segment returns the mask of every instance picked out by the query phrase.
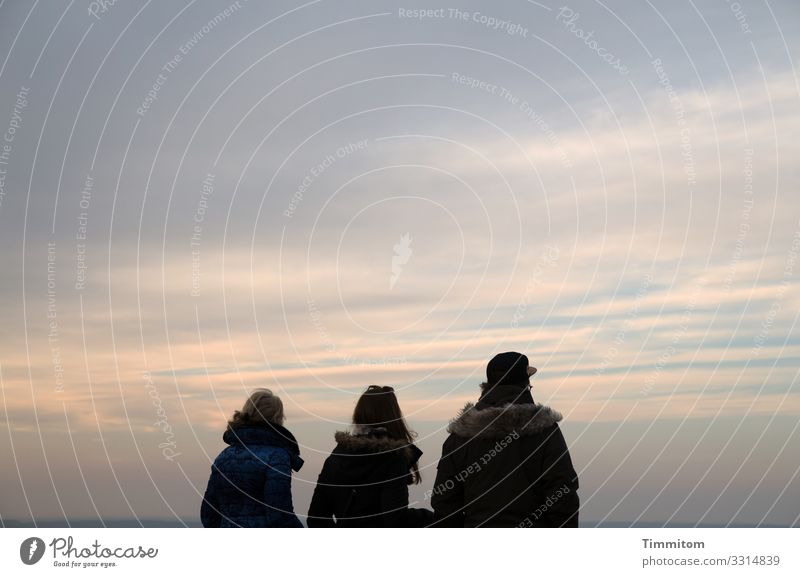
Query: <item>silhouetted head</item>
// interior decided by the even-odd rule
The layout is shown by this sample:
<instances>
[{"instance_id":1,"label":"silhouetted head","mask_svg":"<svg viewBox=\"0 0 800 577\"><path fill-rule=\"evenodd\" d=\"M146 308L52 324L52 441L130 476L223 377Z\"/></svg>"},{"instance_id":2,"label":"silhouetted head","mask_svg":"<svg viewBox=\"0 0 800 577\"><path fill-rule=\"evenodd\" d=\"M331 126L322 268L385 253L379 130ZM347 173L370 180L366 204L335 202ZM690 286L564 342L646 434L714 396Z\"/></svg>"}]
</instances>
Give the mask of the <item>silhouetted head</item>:
<instances>
[{"instance_id":1,"label":"silhouetted head","mask_svg":"<svg viewBox=\"0 0 800 577\"><path fill-rule=\"evenodd\" d=\"M385 429L386 435L392 439L401 440L411 444L416 434L408 428L401 410L393 388L385 386L370 385L360 397L356 404L353 414L353 424L358 430L379 429ZM412 475L415 483L419 483L421 479L416 462L412 467Z\"/></svg>"},{"instance_id":2,"label":"silhouetted head","mask_svg":"<svg viewBox=\"0 0 800 577\"><path fill-rule=\"evenodd\" d=\"M535 374L537 369L531 366L526 355L516 352L505 352L497 355L491 359L486 368L487 381L480 386L485 391L499 385L517 386L521 388L530 386L530 377Z\"/></svg>"},{"instance_id":3,"label":"silhouetted head","mask_svg":"<svg viewBox=\"0 0 800 577\"><path fill-rule=\"evenodd\" d=\"M281 399L268 389L261 388L255 390L249 397L241 410L235 411L232 418L228 423L229 427L233 427L251 424L265 423L282 426L285 419L283 405Z\"/></svg>"}]
</instances>

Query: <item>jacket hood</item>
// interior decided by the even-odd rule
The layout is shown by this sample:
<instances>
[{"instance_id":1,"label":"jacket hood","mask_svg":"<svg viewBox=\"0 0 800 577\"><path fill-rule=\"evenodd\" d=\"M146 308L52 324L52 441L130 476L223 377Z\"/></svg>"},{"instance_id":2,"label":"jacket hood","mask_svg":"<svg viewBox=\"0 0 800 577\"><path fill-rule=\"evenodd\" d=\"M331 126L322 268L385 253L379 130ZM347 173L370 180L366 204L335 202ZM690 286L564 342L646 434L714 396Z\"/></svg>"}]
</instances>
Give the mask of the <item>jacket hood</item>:
<instances>
[{"instance_id":1,"label":"jacket hood","mask_svg":"<svg viewBox=\"0 0 800 577\"><path fill-rule=\"evenodd\" d=\"M290 455L292 469L298 472L304 463L300 455L299 446L293 434L283 426L266 423L261 424L251 424L239 426L233 428L229 427L223 434L223 441L232 446L241 446L247 448L257 446L265 446L280 447L286 449Z\"/></svg>"},{"instance_id":2,"label":"jacket hood","mask_svg":"<svg viewBox=\"0 0 800 577\"><path fill-rule=\"evenodd\" d=\"M447 428L448 432L459 437L497 439L505 437L514 432L522 436L529 436L539 433L552 426L562 419L562 415L547 406L533 403L516 404L512 403L477 408L473 403L467 403L456 418L451 421Z\"/></svg>"},{"instance_id":3,"label":"jacket hood","mask_svg":"<svg viewBox=\"0 0 800 577\"><path fill-rule=\"evenodd\" d=\"M375 428L364 432L351 433L344 431L337 431L334 436L339 448L342 452L356 454L379 454L400 451L404 454L410 466L417 462L423 453L417 446L404 440L393 439L386 434L385 429Z\"/></svg>"}]
</instances>

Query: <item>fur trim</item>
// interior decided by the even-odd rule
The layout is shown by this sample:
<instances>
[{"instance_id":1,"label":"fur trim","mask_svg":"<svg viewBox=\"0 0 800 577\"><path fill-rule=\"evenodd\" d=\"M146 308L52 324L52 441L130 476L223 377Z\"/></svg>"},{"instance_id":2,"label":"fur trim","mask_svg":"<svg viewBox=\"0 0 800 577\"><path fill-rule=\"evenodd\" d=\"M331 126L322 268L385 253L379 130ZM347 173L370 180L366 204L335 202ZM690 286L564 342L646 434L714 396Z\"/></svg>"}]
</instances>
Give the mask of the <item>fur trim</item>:
<instances>
[{"instance_id":1,"label":"fur trim","mask_svg":"<svg viewBox=\"0 0 800 577\"><path fill-rule=\"evenodd\" d=\"M382 436L362 435L354 434L344 431L336 431L335 436L336 442L348 451L356 452L379 453L408 448L409 444L407 441L394 439L388 437Z\"/></svg>"},{"instance_id":2,"label":"fur trim","mask_svg":"<svg viewBox=\"0 0 800 577\"><path fill-rule=\"evenodd\" d=\"M562 419L562 415L547 406L536 404L510 404L488 407L481 410L476 409L474 403L467 403L456 418L451 421L447 428L448 432L460 437L471 438L476 437L496 439L504 437L515 431L522 436L534 435L552 426Z\"/></svg>"}]
</instances>

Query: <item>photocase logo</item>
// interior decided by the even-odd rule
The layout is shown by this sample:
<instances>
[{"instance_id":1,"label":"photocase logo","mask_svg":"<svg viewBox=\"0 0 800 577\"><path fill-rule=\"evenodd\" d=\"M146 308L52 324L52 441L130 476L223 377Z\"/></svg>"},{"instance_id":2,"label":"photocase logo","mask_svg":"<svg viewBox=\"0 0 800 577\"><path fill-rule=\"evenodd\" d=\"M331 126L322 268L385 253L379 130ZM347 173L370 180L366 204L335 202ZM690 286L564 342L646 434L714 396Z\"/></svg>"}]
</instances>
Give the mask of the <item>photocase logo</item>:
<instances>
[{"instance_id":1,"label":"photocase logo","mask_svg":"<svg viewBox=\"0 0 800 577\"><path fill-rule=\"evenodd\" d=\"M394 254L392 258L392 274L390 280L390 290L393 289L401 274L403 269L403 266L408 263L413 251L410 247L412 240L409 233L401 235L399 242L393 246Z\"/></svg>"},{"instance_id":2,"label":"photocase logo","mask_svg":"<svg viewBox=\"0 0 800 577\"><path fill-rule=\"evenodd\" d=\"M45 542L41 539L37 537L30 537L23 541L20 547L20 557L22 562L27 565L32 565L38 562L43 556L45 552Z\"/></svg>"}]
</instances>

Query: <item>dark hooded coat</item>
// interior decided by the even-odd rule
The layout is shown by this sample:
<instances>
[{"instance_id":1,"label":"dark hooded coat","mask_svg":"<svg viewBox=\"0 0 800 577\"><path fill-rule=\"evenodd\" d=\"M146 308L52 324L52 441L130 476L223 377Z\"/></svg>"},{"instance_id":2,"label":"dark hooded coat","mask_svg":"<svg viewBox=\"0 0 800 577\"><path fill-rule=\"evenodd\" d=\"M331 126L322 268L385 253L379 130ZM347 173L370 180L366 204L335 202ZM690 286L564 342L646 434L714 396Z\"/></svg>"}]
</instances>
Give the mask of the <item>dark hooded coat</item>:
<instances>
[{"instance_id":1,"label":"dark hooded coat","mask_svg":"<svg viewBox=\"0 0 800 577\"><path fill-rule=\"evenodd\" d=\"M214 461L201 509L201 520L204 527L303 527L293 511L291 488L292 470L298 471L303 464L297 442L291 432L282 426L263 423L228 428L222 438L228 445Z\"/></svg>"},{"instance_id":2,"label":"dark hooded coat","mask_svg":"<svg viewBox=\"0 0 800 577\"><path fill-rule=\"evenodd\" d=\"M385 429L378 427L364 429L358 435L340 431L335 434L337 445L325 462L318 479L309 510L307 523L309 527L404 527L429 523L430 517L421 522L425 512L408 508L409 491L408 486L412 481L411 468L420 458L422 451L413 444L388 437Z\"/></svg>"},{"instance_id":3,"label":"dark hooded coat","mask_svg":"<svg viewBox=\"0 0 800 577\"><path fill-rule=\"evenodd\" d=\"M434 512L435 526L465 527L578 527L578 481L565 440L557 423L563 417L549 407L534 403L527 386L496 385L485 392L477 404L468 403L448 427L449 436L444 444L431 499Z\"/></svg>"}]
</instances>

